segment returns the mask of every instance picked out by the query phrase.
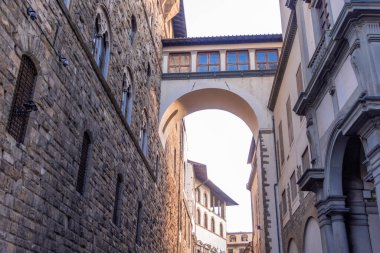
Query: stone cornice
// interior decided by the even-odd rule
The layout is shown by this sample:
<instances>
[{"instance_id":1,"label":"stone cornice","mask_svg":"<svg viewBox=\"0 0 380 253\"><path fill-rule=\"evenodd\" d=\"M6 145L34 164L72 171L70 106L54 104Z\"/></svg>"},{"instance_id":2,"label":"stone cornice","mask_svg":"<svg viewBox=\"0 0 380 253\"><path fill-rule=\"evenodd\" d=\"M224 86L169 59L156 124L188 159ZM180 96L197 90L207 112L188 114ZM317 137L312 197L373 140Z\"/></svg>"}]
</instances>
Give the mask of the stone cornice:
<instances>
[{"instance_id":1,"label":"stone cornice","mask_svg":"<svg viewBox=\"0 0 380 253\"><path fill-rule=\"evenodd\" d=\"M295 11L292 11L290 16L284 41L283 49L279 61L279 63L272 88L268 104L268 108L273 112L275 105L279 92L287 65L295 37L297 29L297 20Z\"/></svg>"},{"instance_id":2,"label":"stone cornice","mask_svg":"<svg viewBox=\"0 0 380 253\"><path fill-rule=\"evenodd\" d=\"M198 72L176 73L166 73L162 74L162 80L179 80L200 79L205 79L228 78L242 78L255 77L270 76L274 76L275 72L275 70L250 70L246 71L230 71L208 72Z\"/></svg>"},{"instance_id":3,"label":"stone cornice","mask_svg":"<svg viewBox=\"0 0 380 253\"><path fill-rule=\"evenodd\" d=\"M296 113L296 114L304 116L306 114L306 110L313 104L319 93L323 89L327 83L325 80L326 77L334 67L337 58L349 49L348 44L344 37L348 33L353 22L366 17L370 17L374 18L380 16L380 2L376 0L352 0L351 2L345 4L333 28L324 34L308 66L312 71L312 76L305 91L301 93L293 109Z\"/></svg>"}]
</instances>

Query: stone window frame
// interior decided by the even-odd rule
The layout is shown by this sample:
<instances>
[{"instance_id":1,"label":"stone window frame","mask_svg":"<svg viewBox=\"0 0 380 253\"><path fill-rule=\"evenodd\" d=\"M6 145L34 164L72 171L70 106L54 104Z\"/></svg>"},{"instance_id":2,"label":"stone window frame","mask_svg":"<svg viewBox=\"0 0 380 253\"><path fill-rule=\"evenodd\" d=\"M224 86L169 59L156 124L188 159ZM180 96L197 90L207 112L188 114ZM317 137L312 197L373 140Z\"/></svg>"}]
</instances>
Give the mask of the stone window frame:
<instances>
[{"instance_id":1,"label":"stone window frame","mask_svg":"<svg viewBox=\"0 0 380 253\"><path fill-rule=\"evenodd\" d=\"M115 192L114 207L113 212L112 221L116 226L120 226L120 222L122 206L122 196L124 180L124 179L121 173L117 174L117 179Z\"/></svg>"},{"instance_id":2,"label":"stone window frame","mask_svg":"<svg viewBox=\"0 0 380 253\"><path fill-rule=\"evenodd\" d=\"M82 195L84 194L87 182L88 174L89 174L88 169L89 165L90 155L92 151L93 142L90 130L86 130L83 134L80 157L79 166L77 175L76 186L76 191Z\"/></svg>"},{"instance_id":3,"label":"stone window frame","mask_svg":"<svg viewBox=\"0 0 380 253\"><path fill-rule=\"evenodd\" d=\"M295 171L294 170L290 177L290 185L291 199L293 203L297 198L298 194L297 193L297 180Z\"/></svg>"},{"instance_id":4,"label":"stone window frame","mask_svg":"<svg viewBox=\"0 0 380 253\"><path fill-rule=\"evenodd\" d=\"M131 125L132 121L133 106L134 94L134 85L132 73L131 68L127 67L123 75L122 91L121 104L121 110L122 114L126 119L128 125Z\"/></svg>"},{"instance_id":5,"label":"stone window frame","mask_svg":"<svg viewBox=\"0 0 380 253\"><path fill-rule=\"evenodd\" d=\"M111 44L112 40L111 35L111 28L109 19L109 15L107 13L105 7L101 6L97 9L94 21L93 50L93 54L98 67L102 74L105 79L107 79L110 61L111 53Z\"/></svg>"},{"instance_id":6,"label":"stone window frame","mask_svg":"<svg viewBox=\"0 0 380 253\"><path fill-rule=\"evenodd\" d=\"M32 59L28 55L22 55L16 83L12 100L12 102L7 125L7 132L19 143L23 143L25 139L27 127L29 122L30 112L26 109L29 109L25 106L29 104L34 105L33 99L38 75L38 71L36 66Z\"/></svg>"}]
</instances>

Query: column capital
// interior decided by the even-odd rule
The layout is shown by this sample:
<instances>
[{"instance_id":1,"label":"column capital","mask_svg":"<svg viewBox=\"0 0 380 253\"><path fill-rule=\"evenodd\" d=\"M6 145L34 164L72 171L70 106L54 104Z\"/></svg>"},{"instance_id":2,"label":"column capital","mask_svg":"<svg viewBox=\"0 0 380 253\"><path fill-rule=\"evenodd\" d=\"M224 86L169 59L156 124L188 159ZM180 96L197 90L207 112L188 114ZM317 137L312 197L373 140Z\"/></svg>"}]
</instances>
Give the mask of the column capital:
<instances>
[{"instance_id":1,"label":"column capital","mask_svg":"<svg viewBox=\"0 0 380 253\"><path fill-rule=\"evenodd\" d=\"M345 203L346 197L344 196L329 196L328 198L322 201L319 201L316 205L316 207L318 211L319 216L323 216L324 215L329 216L332 218L338 218L344 214L349 212L349 208L347 208Z\"/></svg>"}]
</instances>

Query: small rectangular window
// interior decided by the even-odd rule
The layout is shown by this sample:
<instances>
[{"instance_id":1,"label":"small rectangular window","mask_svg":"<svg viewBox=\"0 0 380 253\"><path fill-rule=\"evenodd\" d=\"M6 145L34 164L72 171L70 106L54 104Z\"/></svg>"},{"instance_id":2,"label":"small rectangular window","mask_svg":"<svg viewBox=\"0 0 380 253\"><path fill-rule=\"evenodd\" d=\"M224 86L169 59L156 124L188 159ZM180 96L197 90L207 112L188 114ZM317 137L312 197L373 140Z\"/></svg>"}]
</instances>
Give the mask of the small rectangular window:
<instances>
[{"instance_id":1,"label":"small rectangular window","mask_svg":"<svg viewBox=\"0 0 380 253\"><path fill-rule=\"evenodd\" d=\"M286 191L285 189L282 193L282 201L281 206L282 204L282 210L283 214L286 214L287 212L287 206L286 195Z\"/></svg>"},{"instance_id":2,"label":"small rectangular window","mask_svg":"<svg viewBox=\"0 0 380 253\"><path fill-rule=\"evenodd\" d=\"M295 199L297 195L297 191L296 180L295 172L294 171L290 178L291 192L292 199L294 202L294 198Z\"/></svg>"},{"instance_id":3,"label":"small rectangular window","mask_svg":"<svg viewBox=\"0 0 380 253\"><path fill-rule=\"evenodd\" d=\"M230 51L232 52L227 52L227 70L230 71L234 71L241 70L241 71L245 70L249 70L249 56L248 51Z\"/></svg>"},{"instance_id":4,"label":"small rectangular window","mask_svg":"<svg viewBox=\"0 0 380 253\"><path fill-rule=\"evenodd\" d=\"M307 170L310 166L310 162L309 153L308 147L307 147L302 155L301 160L302 158L302 167L303 171Z\"/></svg>"},{"instance_id":5,"label":"small rectangular window","mask_svg":"<svg viewBox=\"0 0 380 253\"><path fill-rule=\"evenodd\" d=\"M298 96L300 96L300 95L303 90L303 77L302 72L301 65L299 65L296 75L296 79L297 87Z\"/></svg>"},{"instance_id":6,"label":"small rectangular window","mask_svg":"<svg viewBox=\"0 0 380 253\"><path fill-rule=\"evenodd\" d=\"M284 158L284 150L283 137L282 126L282 122L280 122L278 127L279 137L279 148L281 160L281 164L283 163L285 159Z\"/></svg>"},{"instance_id":7,"label":"small rectangular window","mask_svg":"<svg viewBox=\"0 0 380 253\"><path fill-rule=\"evenodd\" d=\"M169 54L169 73L182 73L191 72L190 63L190 58L191 60L190 53L176 53L174 54Z\"/></svg>"},{"instance_id":8,"label":"small rectangular window","mask_svg":"<svg viewBox=\"0 0 380 253\"><path fill-rule=\"evenodd\" d=\"M294 138L293 127L292 116L292 112L290 100L290 95L287 100L286 105L287 119L288 127L289 145L293 144L292 143Z\"/></svg>"},{"instance_id":9,"label":"small rectangular window","mask_svg":"<svg viewBox=\"0 0 380 253\"><path fill-rule=\"evenodd\" d=\"M206 52L204 53L198 53L197 67L197 71L200 72L216 72L220 70L220 61L219 52Z\"/></svg>"},{"instance_id":10,"label":"small rectangular window","mask_svg":"<svg viewBox=\"0 0 380 253\"><path fill-rule=\"evenodd\" d=\"M277 68L278 62L278 54L277 50L259 50L257 51L256 52L256 69L259 70L274 70Z\"/></svg>"}]
</instances>

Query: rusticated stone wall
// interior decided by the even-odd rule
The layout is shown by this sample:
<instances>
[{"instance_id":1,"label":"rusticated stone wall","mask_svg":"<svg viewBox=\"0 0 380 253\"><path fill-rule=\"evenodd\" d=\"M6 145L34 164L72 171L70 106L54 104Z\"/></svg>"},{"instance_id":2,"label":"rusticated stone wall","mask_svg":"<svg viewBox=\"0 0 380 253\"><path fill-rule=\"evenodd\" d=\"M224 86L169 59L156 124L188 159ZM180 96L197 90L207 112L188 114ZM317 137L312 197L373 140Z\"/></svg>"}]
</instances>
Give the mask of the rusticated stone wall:
<instances>
[{"instance_id":1,"label":"rusticated stone wall","mask_svg":"<svg viewBox=\"0 0 380 253\"><path fill-rule=\"evenodd\" d=\"M162 15L155 0L122 1L118 0L72 1L68 9L61 0L6 0L0 2L0 9L3 14L0 20L0 229L0 253L27 252L92 252L175 252L172 243L176 242L176 222L174 218L178 215L177 187L175 177L169 181L164 151L157 135L160 86L161 36L164 30ZM27 54L37 67L38 74L33 99L39 110L30 114L24 143L18 143L6 130L22 55ZM93 58L92 49L96 11L99 7L106 11L110 26L110 64L107 78L103 77ZM121 112L122 76L128 66L133 74L134 96L132 121L129 127ZM88 162L84 194L75 191L84 131L89 131L92 142ZM149 149L145 156L139 145L139 136L143 109L147 110L149 123ZM120 224L116 225L112 222L118 173L122 175ZM133 44L129 39L132 14L136 17L138 29ZM141 244L136 243L139 201L141 205ZM38 14L34 22L25 14L29 3ZM69 66L65 67L59 62L59 53L69 58ZM147 84L147 74L148 63L151 68L150 89Z\"/></svg>"}]
</instances>

